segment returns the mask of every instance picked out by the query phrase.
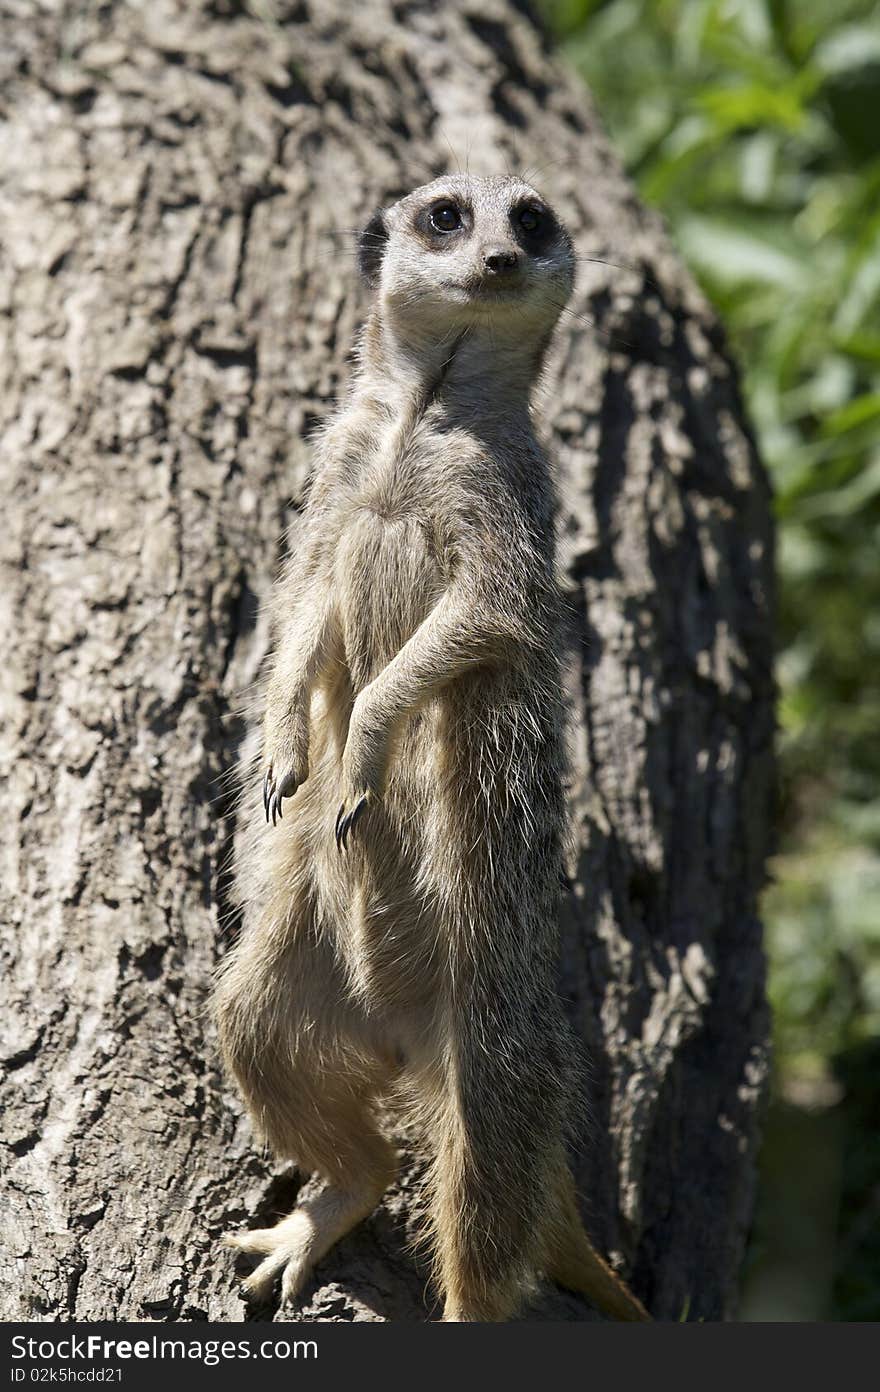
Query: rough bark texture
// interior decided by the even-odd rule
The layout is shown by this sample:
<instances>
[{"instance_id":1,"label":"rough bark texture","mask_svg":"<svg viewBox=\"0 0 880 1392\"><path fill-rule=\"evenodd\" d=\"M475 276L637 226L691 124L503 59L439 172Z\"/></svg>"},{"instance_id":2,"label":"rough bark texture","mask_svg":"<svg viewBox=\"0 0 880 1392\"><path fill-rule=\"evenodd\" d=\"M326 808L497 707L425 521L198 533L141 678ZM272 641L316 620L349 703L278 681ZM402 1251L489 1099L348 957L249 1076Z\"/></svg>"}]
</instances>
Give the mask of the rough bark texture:
<instances>
[{"instance_id":1,"label":"rough bark texture","mask_svg":"<svg viewBox=\"0 0 880 1392\"><path fill-rule=\"evenodd\" d=\"M626 263L628 270L582 261L575 314L566 317L543 395L563 487L563 557L572 604L572 800L577 866L566 908L562 987L588 1049L590 1118L576 1162L589 1228L660 1318L712 1318L731 1311L751 1206L757 1110L768 1059L758 893L767 848L772 728L772 546L767 485L744 424L737 384L712 315L627 183L578 84L553 61L521 6L499 0L266 2L4 0L0 49L0 264L3 668L3 940L6 1178L0 1314L42 1319L291 1317L247 1310L220 1233L290 1204L299 1180L256 1150L238 1102L220 1076L205 1007L212 970L236 926L224 907L234 810L224 778L243 735L238 703L266 653L262 605L279 561L289 500L300 496L308 462L307 433L337 397L364 302L345 230L359 226L376 205L466 159L476 172L529 168L575 232L580 255ZM376 1216L326 1260L305 1295L304 1317L340 1320L437 1316L407 1247L412 1168ZM588 1318L582 1302L548 1289L528 1317Z\"/></svg>"}]
</instances>

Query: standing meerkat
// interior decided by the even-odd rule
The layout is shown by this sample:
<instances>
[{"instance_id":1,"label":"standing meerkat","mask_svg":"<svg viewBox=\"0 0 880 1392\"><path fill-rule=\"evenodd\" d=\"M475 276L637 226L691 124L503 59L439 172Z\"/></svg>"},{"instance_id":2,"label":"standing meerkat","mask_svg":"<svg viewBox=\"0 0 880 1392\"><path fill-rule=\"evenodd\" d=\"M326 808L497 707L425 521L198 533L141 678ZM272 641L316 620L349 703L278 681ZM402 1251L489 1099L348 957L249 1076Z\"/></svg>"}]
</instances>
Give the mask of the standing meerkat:
<instances>
[{"instance_id":1,"label":"standing meerkat","mask_svg":"<svg viewBox=\"0 0 880 1392\"><path fill-rule=\"evenodd\" d=\"M575 1050L555 988L563 827L560 596L554 570L554 486L533 429L529 399L556 321L572 290L575 261L569 237L543 199L518 178L438 178L374 217L360 239L360 266L375 294L349 396L320 438L313 484L274 602L275 654L266 696L261 768L242 811L248 825L236 864L244 932L218 974L215 1010L222 1050L260 1133L276 1153L321 1176L322 1188L273 1228L233 1235L232 1245L264 1257L244 1286L263 1296L280 1273L284 1298L294 1297L318 1259L377 1205L395 1172L395 1154L380 1125L379 1108L392 1096L417 1124L430 1156L427 1206L436 1273L447 1320L502 1320L515 1314L537 1273L544 1273L622 1319L647 1319L643 1307L594 1251L580 1222L564 1144L576 1077Z\"/></svg>"}]
</instances>

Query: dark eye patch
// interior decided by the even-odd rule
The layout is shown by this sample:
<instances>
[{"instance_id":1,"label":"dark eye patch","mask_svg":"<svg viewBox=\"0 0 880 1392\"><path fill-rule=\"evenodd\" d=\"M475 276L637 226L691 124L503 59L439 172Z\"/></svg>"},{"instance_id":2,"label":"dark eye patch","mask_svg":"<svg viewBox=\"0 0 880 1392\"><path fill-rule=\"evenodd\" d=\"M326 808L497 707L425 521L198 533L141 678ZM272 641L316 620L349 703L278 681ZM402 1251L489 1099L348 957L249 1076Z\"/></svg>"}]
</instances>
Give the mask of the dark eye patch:
<instances>
[{"instance_id":1,"label":"dark eye patch","mask_svg":"<svg viewBox=\"0 0 880 1392\"><path fill-rule=\"evenodd\" d=\"M378 281L388 237L388 230L382 211L378 210L361 233L358 244L358 262L360 273L368 285L375 286Z\"/></svg>"},{"instance_id":2,"label":"dark eye patch","mask_svg":"<svg viewBox=\"0 0 880 1392\"><path fill-rule=\"evenodd\" d=\"M559 231L559 226L552 212L545 206L533 200L528 200L514 206L510 213L510 221L513 234L520 246L530 254L539 255L546 251L556 238Z\"/></svg>"}]
</instances>

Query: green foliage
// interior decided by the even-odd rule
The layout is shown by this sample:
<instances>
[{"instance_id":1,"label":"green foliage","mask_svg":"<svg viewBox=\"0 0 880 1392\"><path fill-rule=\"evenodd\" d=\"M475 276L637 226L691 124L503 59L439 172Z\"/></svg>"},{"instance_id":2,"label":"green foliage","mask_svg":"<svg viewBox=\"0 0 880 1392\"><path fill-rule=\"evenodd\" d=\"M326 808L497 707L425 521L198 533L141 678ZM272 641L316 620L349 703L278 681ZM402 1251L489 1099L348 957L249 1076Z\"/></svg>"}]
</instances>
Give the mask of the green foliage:
<instances>
[{"instance_id":1,"label":"green foliage","mask_svg":"<svg viewBox=\"0 0 880 1392\"><path fill-rule=\"evenodd\" d=\"M676 242L722 316L743 370L746 398L775 490L780 532L780 698L782 795L780 849L765 902L779 1087L794 1091L846 1068L880 1033L880 277L880 5L862 0L543 0L544 16L594 93L607 128L646 200L662 208ZM878 1308L877 1282L839 1310ZM866 1138L876 1186L880 1177L880 1146ZM849 1113L861 1106L849 1069Z\"/></svg>"}]
</instances>

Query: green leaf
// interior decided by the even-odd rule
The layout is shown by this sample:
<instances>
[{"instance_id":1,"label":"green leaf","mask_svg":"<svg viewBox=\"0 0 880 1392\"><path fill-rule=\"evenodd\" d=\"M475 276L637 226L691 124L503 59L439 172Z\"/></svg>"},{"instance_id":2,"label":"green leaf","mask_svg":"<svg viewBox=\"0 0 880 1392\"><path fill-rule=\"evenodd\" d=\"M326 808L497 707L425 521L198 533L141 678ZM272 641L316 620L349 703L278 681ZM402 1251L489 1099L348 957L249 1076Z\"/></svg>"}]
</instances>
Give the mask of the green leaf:
<instances>
[{"instance_id":1,"label":"green leaf","mask_svg":"<svg viewBox=\"0 0 880 1392\"><path fill-rule=\"evenodd\" d=\"M701 216L683 218L677 226L677 239L686 256L711 273L720 283L735 284L740 281L763 283L785 289L801 291L808 282L809 266L797 257L775 246L755 233L726 219Z\"/></svg>"},{"instance_id":2,"label":"green leaf","mask_svg":"<svg viewBox=\"0 0 880 1392\"><path fill-rule=\"evenodd\" d=\"M869 333L857 333L842 337L835 334L832 341L837 350L863 362L880 364L880 335L873 335Z\"/></svg>"},{"instance_id":3,"label":"green leaf","mask_svg":"<svg viewBox=\"0 0 880 1392\"><path fill-rule=\"evenodd\" d=\"M861 395L843 407L830 414L823 423L823 434L827 436L838 436L875 420L880 420L880 391Z\"/></svg>"}]
</instances>

